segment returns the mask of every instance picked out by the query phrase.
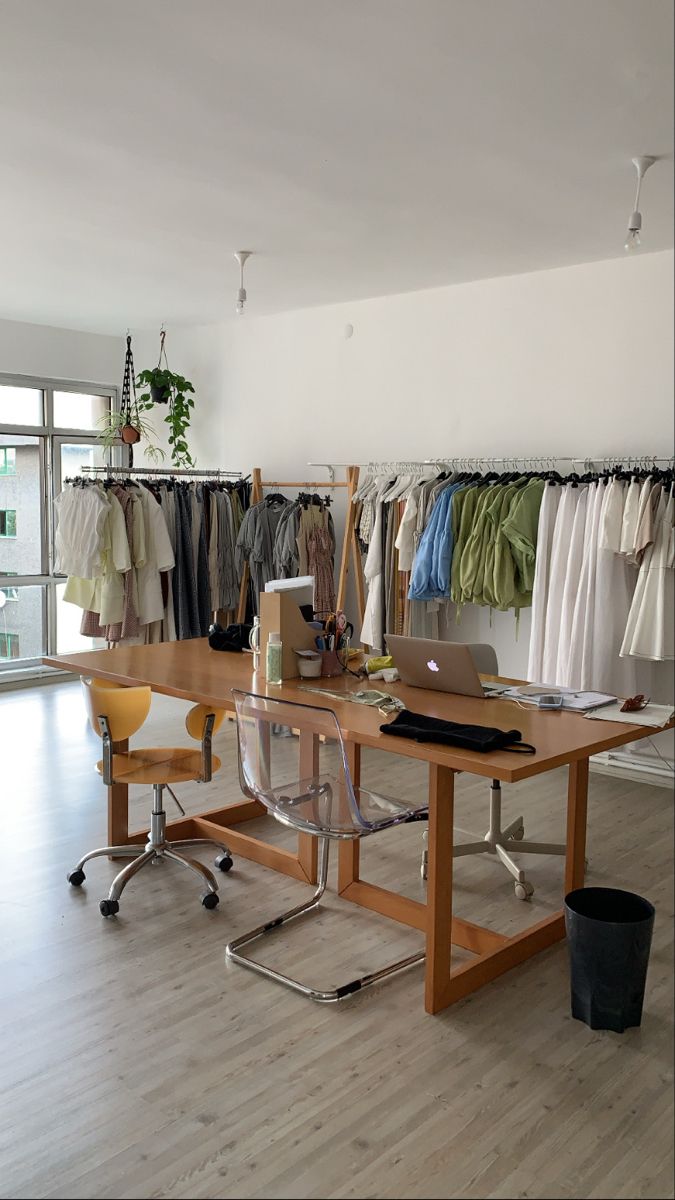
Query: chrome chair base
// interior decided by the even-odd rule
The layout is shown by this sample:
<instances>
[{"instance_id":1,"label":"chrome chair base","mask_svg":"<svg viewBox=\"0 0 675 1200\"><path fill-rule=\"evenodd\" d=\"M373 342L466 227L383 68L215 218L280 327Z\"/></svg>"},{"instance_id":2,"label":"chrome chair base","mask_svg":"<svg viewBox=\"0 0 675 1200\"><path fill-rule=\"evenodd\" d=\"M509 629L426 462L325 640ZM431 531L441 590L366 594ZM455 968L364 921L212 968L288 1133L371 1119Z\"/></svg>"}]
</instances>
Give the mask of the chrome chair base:
<instances>
[{"instance_id":1,"label":"chrome chair base","mask_svg":"<svg viewBox=\"0 0 675 1200\"><path fill-rule=\"evenodd\" d=\"M229 849L222 843L206 838L189 839L172 842L166 840L166 814L161 804L161 790L163 785L153 785L154 801L151 816L151 826L146 843L102 847L89 852L82 857L67 877L72 886L79 887L86 880L83 868L87 862L98 857L131 857L132 861L121 869L113 880L107 898L100 901L99 906L102 915L106 917L115 916L119 910L119 901L125 887L134 876L149 864L156 865L166 859L173 861L197 875L207 890L201 896L202 905L208 909L214 909L219 904L218 885L212 871L199 861L179 852L200 846L216 847L221 852L216 859L216 866L225 873L233 864Z\"/></svg>"},{"instance_id":2,"label":"chrome chair base","mask_svg":"<svg viewBox=\"0 0 675 1200\"><path fill-rule=\"evenodd\" d=\"M529 900L534 893L534 887L526 878L525 874L509 852L552 855L566 855L565 844L541 843L525 840L523 815L517 817L504 829L501 825L501 788L499 780L494 780L490 789L490 828L483 839L465 843L455 843L453 849L453 858L487 853L496 855L514 878L515 895L522 900ZM423 879L427 879L428 853L426 846L422 853L421 874ZM423 836L425 842L429 839L426 830Z\"/></svg>"},{"instance_id":3,"label":"chrome chair base","mask_svg":"<svg viewBox=\"0 0 675 1200\"><path fill-rule=\"evenodd\" d=\"M325 990L314 988L270 968L257 961L245 957L238 952L241 948L271 933L290 921L319 907L327 882L329 850L329 838L321 838L319 849L319 875L317 889L309 900L230 942L226 947L227 959L281 984L319 1003L332 1003L343 999L393 974L404 970L424 961L425 953L419 952L379 970L357 978L333 989Z\"/></svg>"}]
</instances>

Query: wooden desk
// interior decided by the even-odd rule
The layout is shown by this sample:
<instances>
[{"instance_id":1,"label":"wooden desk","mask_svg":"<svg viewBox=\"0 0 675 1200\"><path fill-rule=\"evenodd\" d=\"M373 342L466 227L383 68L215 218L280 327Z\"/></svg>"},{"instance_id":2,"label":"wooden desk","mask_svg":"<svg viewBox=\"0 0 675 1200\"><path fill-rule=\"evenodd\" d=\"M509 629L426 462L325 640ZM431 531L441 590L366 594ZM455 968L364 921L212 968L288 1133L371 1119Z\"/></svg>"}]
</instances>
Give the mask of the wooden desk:
<instances>
[{"instance_id":1,"label":"wooden desk","mask_svg":"<svg viewBox=\"0 0 675 1200\"><path fill-rule=\"evenodd\" d=\"M395 685L377 685L398 695L410 709L453 721L520 729L524 740L536 746L535 755L522 756L500 751L488 755L389 737L379 731L384 718L375 710L347 701L330 700L300 689L301 679L270 687L260 678L253 679L250 656L211 651L206 638L147 646L129 646L44 659L45 664L84 675L101 677L125 685L146 684L155 692L233 710L232 687L334 709L345 738L355 784L359 785L361 747L366 746L429 763L429 859L426 903L403 897L359 878L359 841L339 843L338 890L342 897L426 933L425 1008L434 1014L565 936L563 910L510 937L452 915L454 773L462 771L511 783L568 765L566 892L583 884L584 873L589 757L646 736L648 729L611 722L591 722L574 713L524 709L509 701L470 698ZM245 834L236 826L264 812L258 802L248 801L167 824L170 838L213 836L228 841L235 853L309 883L316 882L316 839L301 834L296 855ZM128 830L128 788L118 783L108 791L109 844L139 841L145 834ZM330 691L351 691L361 686L352 676L309 682ZM474 958L451 970L451 942L473 952Z\"/></svg>"}]
</instances>

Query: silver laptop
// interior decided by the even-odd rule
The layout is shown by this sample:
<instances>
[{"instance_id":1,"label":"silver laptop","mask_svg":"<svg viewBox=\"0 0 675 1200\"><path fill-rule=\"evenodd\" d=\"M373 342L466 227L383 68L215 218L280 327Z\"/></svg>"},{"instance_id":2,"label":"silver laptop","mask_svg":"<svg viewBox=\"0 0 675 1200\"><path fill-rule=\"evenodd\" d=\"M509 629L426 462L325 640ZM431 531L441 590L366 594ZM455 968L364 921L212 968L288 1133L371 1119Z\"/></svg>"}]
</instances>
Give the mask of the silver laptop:
<instances>
[{"instance_id":1,"label":"silver laptop","mask_svg":"<svg viewBox=\"0 0 675 1200\"><path fill-rule=\"evenodd\" d=\"M468 645L458 643L444 642L397 635L386 635L386 644L403 683L411 686L468 696L482 698L486 695Z\"/></svg>"}]
</instances>

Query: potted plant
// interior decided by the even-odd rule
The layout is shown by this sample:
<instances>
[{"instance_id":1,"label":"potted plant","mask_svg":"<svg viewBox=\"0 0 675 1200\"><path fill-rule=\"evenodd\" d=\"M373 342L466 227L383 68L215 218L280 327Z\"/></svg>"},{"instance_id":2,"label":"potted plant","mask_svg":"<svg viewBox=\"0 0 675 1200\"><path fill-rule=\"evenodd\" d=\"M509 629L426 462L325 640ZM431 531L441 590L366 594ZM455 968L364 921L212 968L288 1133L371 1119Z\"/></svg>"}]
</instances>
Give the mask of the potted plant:
<instances>
[{"instance_id":1,"label":"potted plant","mask_svg":"<svg viewBox=\"0 0 675 1200\"><path fill-rule=\"evenodd\" d=\"M168 404L168 411L164 419L170 430L168 441L171 448L171 459L176 468L194 466L194 461L190 453L186 438L194 405L194 387L190 381L169 369L165 348L165 330L160 332L160 352L157 366L152 369L140 372L136 381L137 386L148 388L138 398L138 408L140 412L147 411L157 404Z\"/></svg>"},{"instance_id":2,"label":"potted plant","mask_svg":"<svg viewBox=\"0 0 675 1200\"><path fill-rule=\"evenodd\" d=\"M98 439L107 451L120 443L131 446L144 438L144 452L151 461L159 463L165 459L165 451L155 444L156 433L150 422L143 417L140 412L135 412L130 419L126 412L112 410L104 415L99 422L101 432Z\"/></svg>"}]
</instances>

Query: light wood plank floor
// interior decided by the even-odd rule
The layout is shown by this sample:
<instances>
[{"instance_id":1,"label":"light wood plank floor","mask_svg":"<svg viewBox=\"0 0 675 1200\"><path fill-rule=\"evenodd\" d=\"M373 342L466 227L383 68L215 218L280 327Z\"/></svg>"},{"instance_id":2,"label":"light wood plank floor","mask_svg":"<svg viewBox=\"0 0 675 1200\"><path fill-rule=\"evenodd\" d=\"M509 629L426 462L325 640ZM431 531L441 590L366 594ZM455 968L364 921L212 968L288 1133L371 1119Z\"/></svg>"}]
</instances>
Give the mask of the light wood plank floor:
<instances>
[{"instance_id":1,"label":"light wood plank floor","mask_svg":"<svg viewBox=\"0 0 675 1200\"><path fill-rule=\"evenodd\" d=\"M590 803L589 882L638 890L657 903L657 918L643 1025L622 1035L592 1031L570 1018L565 945L555 947L434 1019L423 1013L421 972L418 968L337 1007L318 1007L224 961L225 941L300 899L303 886L240 859L222 883L219 912L200 909L197 880L166 863L139 876L124 893L119 920L105 923L97 910L116 868L105 859L90 865L83 890L69 889L64 873L85 850L105 841L105 794L92 768L100 745L86 725L77 683L0 694L0 760L2 764L0 1098L0 1194L4 1197L241 1198L662 1197L672 1197L672 794L666 789L592 774ZM343 981L419 946L421 936L331 896L325 913L279 934L265 949L267 961L320 984ZM507 874L492 858L463 860L456 867L456 910L460 914L510 932L558 906L563 864L553 859L527 859L536 893L531 906L516 900ZM364 845L364 876L420 897L420 826L385 832ZM504 792L506 816L524 812L528 837L562 840L566 775L558 773ZM184 785L180 795L191 810L237 795L232 727L216 738L224 769L209 787ZM410 794L425 787L424 770L416 765L369 753L363 783ZM140 744L182 744L184 704L157 696ZM457 824L482 834L488 821L485 783L458 778ZM290 835L273 822L260 822L268 837L284 841ZM141 822L150 797L136 790L133 804Z\"/></svg>"}]
</instances>

